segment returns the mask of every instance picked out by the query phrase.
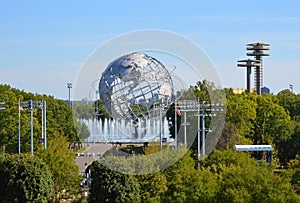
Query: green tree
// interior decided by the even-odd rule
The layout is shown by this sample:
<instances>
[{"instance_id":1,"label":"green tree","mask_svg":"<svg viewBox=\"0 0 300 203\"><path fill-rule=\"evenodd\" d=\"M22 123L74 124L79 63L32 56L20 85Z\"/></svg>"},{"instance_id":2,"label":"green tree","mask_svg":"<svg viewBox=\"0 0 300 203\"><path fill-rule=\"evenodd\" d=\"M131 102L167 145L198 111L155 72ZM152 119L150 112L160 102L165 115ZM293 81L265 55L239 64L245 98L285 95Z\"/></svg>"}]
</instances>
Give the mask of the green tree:
<instances>
[{"instance_id":1,"label":"green tree","mask_svg":"<svg viewBox=\"0 0 300 203\"><path fill-rule=\"evenodd\" d=\"M294 127L293 134L287 140L283 140L278 144L277 145L278 153L279 151L278 156L282 164L285 165L291 160L295 159L297 154L299 155L300 153L300 123L296 122L298 123L293 124L295 125Z\"/></svg>"},{"instance_id":2,"label":"green tree","mask_svg":"<svg viewBox=\"0 0 300 203\"><path fill-rule=\"evenodd\" d=\"M165 193L161 198L163 203L164 202L213 202L216 196L218 189L217 178L219 177L215 174L210 172L210 170L202 168L201 170L195 170L195 163L191 157L191 151L188 151L184 156L173 165L164 171L166 175L167 179L167 185L168 189Z\"/></svg>"},{"instance_id":3,"label":"green tree","mask_svg":"<svg viewBox=\"0 0 300 203\"><path fill-rule=\"evenodd\" d=\"M299 121L300 111L300 95L297 95L291 92L290 90L286 89L278 93L276 97L278 98L279 102L279 103L289 114L293 120Z\"/></svg>"},{"instance_id":4,"label":"green tree","mask_svg":"<svg viewBox=\"0 0 300 203\"><path fill-rule=\"evenodd\" d=\"M234 124L238 134L243 137L249 139L250 143L251 142L254 132L254 122L256 118L256 106L257 108L256 99L256 95L243 94L241 95L232 95L227 98L226 121L231 123Z\"/></svg>"},{"instance_id":5,"label":"green tree","mask_svg":"<svg viewBox=\"0 0 300 203\"><path fill-rule=\"evenodd\" d=\"M223 150L231 148L236 144L243 144L247 143L248 140L238 134L237 130L234 124L230 122L226 122L220 138L216 146L216 149L221 150Z\"/></svg>"},{"instance_id":6,"label":"green tree","mask_svg":"<svg viewBox=\"0 0 300 203\"><path fill-rule=\"evenodd\" d=\"M0 101L5 102L5 112L0 112L0 141L1 149L5 148L5 152L13 154L18 152L18 97L22 99L23 97L22 95L19 97L17 92L12 90L8 90L0 94ZM21 136L21 144L22 144L21 148L22 152L30 152L30 112L26 110L23 111L21 111L21 130L20 128ZM41 128L39 124L39 120L36 118L37 112L33 111L34 118L33 119L34 126L33 127L33 136L34 146L38 145L39 132L41 132ZM25 110L25 105L24 108Z\"/></svg>"},{"instance_id":7,"label":"green tree","mask_svg":"<svg viewBox=\"0 0 300 203\"><path fill-rule=\"evenodd\" d=\"M78 138L81 142L88 138L90 135L91 134L86 124L82 122L75 120L74 119L76 132L78 136Z\"/></svg>"},{"instance_id":8,"label":"green tree","mask_svg":"<svg viewBox=\"0 0 300 203\"><path fill-rule=\"evenodd\" d=\"M290 174L291 178L291 183L297 192L297 194L300 194L300 157L298 154L295 159L290 161L288 167L288 173Z\"/></svg>"},{"instance_id":9,"label":"green tree","mask_svg":"<svg viewBox=\"0 0 300 203\"><path fill-rule=\"evenodd\" d=\"M13 136L17 134L17 125L18 127L17 118L18 114L17 113L17 100L16 95L12 92L8 90L3 91L5 92L0 92L0 102L4 102L5 104L5 110L4 112L0 111L0 142L1 148L5 148L5 152L9 152L13 151L14 145L14 141L15 141L17 137ZM1 89L5 89L7 88L3 88Z\"/></svg>"},{"instance_id":10,"label":"green tree","mask_svg":"<svg viewBox=\"0 0 300 203\"><path fill-rule=\"evenodd\" d=\"M282 141L287 139L291 136L292 132L292 123L289 116L285 111L283 107L278 104L278 100L274 96L265 94L257 98L257 104L256 113L257 117L255 121L255 125L254 142L256 144L273 144L278 145Z\"/></svg>"},{"instance_id":11,"label":"green tree","mask_svg":"<svg viewBox=\"0 0 300 203\"><path fill-rule=\"evenodd\" d=\"M65 102L61 100L57 100L52 97L47 97L43 99L45 99L47 103L47 133L51 136L55 136L56 132L58 134L63 134L69 140L67 141L71 143L75 142L79 142L79 139L76 133L76 131L73 120L72 111L69 107Z\"/></svg>"},{"instance_id":12,"label":"green tree","mask_svg":"<svg viewBox=\"0 0 300 203\"><path fill-rule=\"evenodd\" d=\"M54 185L54 191L53 200L59 200L62 196L62 190L67 191L70 195L78 193L79 188L79 184L80 180L78 168L75 163L75 157L73 152L68 146L67 138L61 135L57 135L48 141L46 150L40 148L38 152L36 153L38 157L40 157L48 166L51 172Z\"/></svg>"},{"instance_id":13,"label":"green tree","mask_svg":"<svg viewBox=\"0 0 300 203\"><path fill-rule=\"evenodd\" d=\"M138 202L141 200L140 193L140 185L136 177L132 175L124 174L115 171L105 167L98 161L94 161L87 170L91 170L91 176L93 180L91 184L91 188L89 198L89 202ZM120 167L127 167L122 170L127 171L133 173L133 169L128 165L124 163L126 158L122 161L118 158L110 157L106 157L106 159L110 159L111 163L116 169L116 170Z\"/></svg>"},{"instance_id":14,"label":"green tree","mask_svg":"<svg viewBox=\"0 0 300 203\"><path fill-rule=\"evenodd\" d=\"M29 123L30 119L30 112L26 108L29 104L23 102L30 100L39 101L43 100L47 102L47 137L50 138L56 133L63 134L67 137L69 142L79 142L75 129L72 116L72 112L65 102L61 100L55 99L51 96L28 93L12 88L7 85L0 85L0 102L5 102L5 112L0 111L0 143L1 149L5 149L8 153L18 153L18 99L21 100L24 110L21 111L21 152L30 152L30 127ZM38 142L41 137L41 123L42 111L37 105L33 112L33 133L34 151L38 145Z\"/></svg>"},{"instance_id":15,"label":"green tree","mask_svg":"<svg viewBox=\"0 0 300 203\"><path fill-rule=\"evenodd\" d=\"M289 182L287 178L274 174L273 170L274 168L270 166L258 166L257 161L250 157L248 153L238 152L231 150L227 150L223 151L216 151L206 160L202 164L213 173L218 174L218 184L219 188L216 195L216 202L299 202L300 200Z\"/></svg>"},{"instance_id":16,"label":"green tree","mask_svg":"<svg viewBox=\"0 0 300 203\"><path fill-rule=\"evenodd\" d=\"M270 144L274 145L279 154L279 157L282 158L282 154L286 146L281 145L284 143L290 138L293 132L293 124L289 116L284 109L284 108L279 105L276 97L271 95L264 94L258 97L257 98L256 119L254 125L254 134L252 139L254 144ZM255 157L260 159L263 153L255 153ZM281 158L280 162L282 163L285 161Z\"/></svg>"},{"instance_id":17,"label":"green tree","mask_svg":"<svg viewBox=\"0 0 300 203\"><path fill-rule=\"evenodd\" d=\"M162 172L158 172L151 174L141 175L137 176L137 178L140 184L141 190L140 194L142 203L143 202L157 202L161 201L161 196L163 196L167 189L167 181L164 173Z\"/></svg>"},{"instance_id":18,"label":"green tree","mask_svg":"<svg viewBox=\"0 0 300 203\"><path fill-rule=\"evenodd\" d=\"M90 103L86 104L77 103L72 106L74 116L78 119L83 119L87 120L91 119L95 119L96 114L94 105Z\"/></svg>"},{"instance_id":19,"label":"green tree","mask_svg":"<svg viewBox=\"0 0 300 203\"><path fill-rule=\"evenodd\" d=\"M185 202L215 202L219 188L218 175L214 173L212 173L209 169L205 169L203 167L201 170L197 171L195 170L190 173L190 177L189 183L186 187L186 193L188 194L187 198Z\"/></svg>"},{"instance_id":20,"label":"green tree","mask_svg":"<svg viewBox=\"0 0 300 203\"><path fill-rule=\"evenodd\" d=\"M53 187L52 176L50 171L47 166L42 160L37 157L26 154L20 155L7 155L4 159L2 156L0 159L0 190L1 202L5 202L9 203L14 202L47 202L51 201L53 191Z\"/></svg>"},{"instance_id":21,"label":"green tree","mask_svg":"<svg viewBox=\"0 0 300 203\"><path fill-rule=\"evenodd\" d=\"M166 169L164 173L166 174L167 181L167 185L168 189L163 197L163 201L166 202L173 202L171 201L176 200L179 202L187 202L188 196L189 196L188 191L187 189L193 176L194 167L195 163L193 159L190 156L190 151L188 151L184 156L173 165Z\"/></svg>"},{"instance_id":22,"label":"green tree","mask_svg":"<svg viewBox=\"0 0 300 203\"><path fill-rule=\"evenodd\" d=\"M110 118L111 120L111 115L107 113L106 109L105 109L104 105L103 105L101 100L96 100L95 103L96 109L95 109L97 116L98 120L99 119L105 120L103 119L108 118L106 119Z\"/></svg>"},{"instance_id":23,"label":"green tree","mask_svg":"<svg viewBox=\"0 0 300 203\"><path fill-rule=\"evenodd\" d=\"M235 95L229 94L227 101L227 108L226 119L227 123L222 133L226 133L226 137L232 137L234 136L227 133L234 133L238 141L237 144L272 144L278 153L281 163L286 163L288 160L290 155L286 154L289 148L285 144L289 143L290 138L293 134L293 125L287 111L280 105L278 100L275 96L266 94L261 95L251 94L247 94ZM255 157L261 158L262 153L254 153ZM228 125L229 122L231 126ZM228 127L232 129L231 131Z\"/></svg>"}]
</instances>

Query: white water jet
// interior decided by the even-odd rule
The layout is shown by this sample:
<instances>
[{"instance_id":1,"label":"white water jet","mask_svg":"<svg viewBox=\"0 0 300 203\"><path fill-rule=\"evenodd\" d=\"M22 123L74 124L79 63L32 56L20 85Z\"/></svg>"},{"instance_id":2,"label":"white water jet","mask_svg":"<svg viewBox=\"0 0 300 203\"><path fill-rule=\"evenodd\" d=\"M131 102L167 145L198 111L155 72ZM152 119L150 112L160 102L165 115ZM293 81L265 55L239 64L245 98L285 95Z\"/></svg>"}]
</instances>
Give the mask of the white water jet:
<instances>
[{"instance_id":1,"label":"white water jet","mask_svg":"<svg viewBox=\"0 0 300 203\"><path fill-rule=\"evenodd\" d=\"M95 119L82 120L80 121L86 124L91 134L89 138L86 139L86 141L91 142L148 142L159 141L160 137L160 129L163 138L169 138L170 136L169 128L167 119L168 118L164 117L162 125L159 120L152 120L138 119L137 124L127 122L123 119L114 120L104 119L104 121Z\"/></svg>"}]
</instances>

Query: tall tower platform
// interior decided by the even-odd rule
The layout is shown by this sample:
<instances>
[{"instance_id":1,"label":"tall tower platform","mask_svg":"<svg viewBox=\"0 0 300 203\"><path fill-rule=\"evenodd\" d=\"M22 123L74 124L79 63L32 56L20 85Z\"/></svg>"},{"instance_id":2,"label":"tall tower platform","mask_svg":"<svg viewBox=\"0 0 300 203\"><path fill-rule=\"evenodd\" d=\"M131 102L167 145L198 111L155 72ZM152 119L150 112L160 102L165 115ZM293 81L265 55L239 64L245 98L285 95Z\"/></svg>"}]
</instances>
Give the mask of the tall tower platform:
<instances>
[{"instance_id":1,"label":"tall tower platform","mask_svg":"<svg viewBox=\"0 0 300 203\"><path fill-rule=\"evenodd\" d=\"M247 91L245 92L250 93L251 91L252 86L251 88L252 73L251 68L254 67L259 67L261 65L259 60L255 60L248 59L244 60L239 60L237 66L240 67L246 67L247 69Z\"/></svg>"},{"instance_id":2,"label":"tall tower platform","mask_svg":"<svg viewBox=\"0 0 300 203\"><path fill-rule=\"evenodd\" d=\"M247 44L247 50L252 51L252 52L247 53L247 56L254 56L256 60L259 60L260 62L260 66L256 66L255 68L254 77L254 84L257 94L261 95L261 89L263 86L263 68L262 57L265 56L270 56L270 54L266 52L263 51L268 50L270 50L269 46L271 45L265 43L261 43L257 42L258 43L253 43Z\"/></svg>"}]
</instances>

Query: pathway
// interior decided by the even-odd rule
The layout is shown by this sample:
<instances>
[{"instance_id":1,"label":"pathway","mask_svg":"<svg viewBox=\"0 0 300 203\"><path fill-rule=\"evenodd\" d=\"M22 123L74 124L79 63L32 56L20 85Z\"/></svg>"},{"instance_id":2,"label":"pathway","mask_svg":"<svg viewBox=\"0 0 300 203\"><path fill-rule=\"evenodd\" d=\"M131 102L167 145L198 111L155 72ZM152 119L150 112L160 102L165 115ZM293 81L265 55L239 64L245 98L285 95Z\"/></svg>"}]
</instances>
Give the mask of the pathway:
<instances>
[{"instance_id":1,"label":"pathway","mask_svg":"<svg viewBox=\"0 0 300 203\"><path fill-rule=\"evenodd\" d=\"M84 146L88 146L87 147L86 151L82 153L76 154L76 165L78 166L80 174L83 174L85 171L86 167L92 163L93 162L97 160L108 150L112 148L112 144L96 143L83 143Z\"/></svg>"}]
</instances>

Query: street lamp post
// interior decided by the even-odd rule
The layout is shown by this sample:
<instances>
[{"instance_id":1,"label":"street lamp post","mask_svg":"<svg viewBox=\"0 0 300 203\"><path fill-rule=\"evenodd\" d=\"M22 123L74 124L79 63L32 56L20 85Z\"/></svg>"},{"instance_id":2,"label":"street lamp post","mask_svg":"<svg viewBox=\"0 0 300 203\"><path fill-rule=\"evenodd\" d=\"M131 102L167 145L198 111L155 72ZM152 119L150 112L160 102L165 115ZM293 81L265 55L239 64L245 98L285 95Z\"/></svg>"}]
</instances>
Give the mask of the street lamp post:
<instances>
[{"instance_id":1,"label":"street lamp post","mask_svg":"<svg viewBox=\"0 0 300 203\"><path fill-rule=\"evenodd\" d=\"M21 130L20 132L21 125L20 116L21 116L20 112L21 108L20 99L18 101L18 153L21 154Z\"/></svg>"},{"instance_id":2,"label":"street lamp post","mask_svg":"<svg viewBox=\"0 0 300 203\"><path fill-rule=\"evenodd\" d=\"M200 149L200 130L201 132L200 127L200 103L198 99L197 117L198 118L197 121L197 135L198 141L197 139L198 147L197 151L198 153L198 170L200 170L200 154L201 156Z\"/></svg>"},{"instance_id":3,"label":"street lamp post","mask_svg":"<svg viewBox=\"0 0 300 203\"><path fill-rule=\"evenodd\" d=\"M174 127L175 133L174 131L175 141L175 149L177 149L178 145L178 141L177 126L177 101L175 101L175 112L174 110L175 116L174 120L175 124L174 122Z\"/></svg>"},{"instance_id":4,"label":"street lamp post","mask_svg":"<svg viewBox=\"0 0 300 203\"><path fill-rule=\"evenodd\" d=\"M295 92L293 90L293 86L294 85L290 84L289 87L292 93Z\"/></svg>"},{"instance_id":5,"label":"street lamp post","mask_svg":"<svg viewBox=\"0 0 300 203\"><path fill-rule=\"evenodd\" d=\"M72 87L72 83L67 83L67 87L69 90L69 105L71 108L71 103L70 92Z\"/></svg>"},{"instance_id":6,"label":"street lamp post","mask_svg":"<svg viewBox=\"0 0 300 203\"><path fill-rule=\"evenodd\" d=\"M33 102L31 99L29 102L30 118L30 134L31 136L30 135L31 139L31 153L33 156Z\"/></svg>"},{"instance_id":7,"label":"street lamp post","mask_svg":"<svg viewBox=\"0 0 300 203\"><path fill-rule=\"evenodd\" d=\"M203 101L201 101L201 106L202 122L202 149L203 159L205 155L205 129L206 131L205 126L205 105L204 107L205 102Z\"/></svg>"},{"instance_id":8,"label":"street lamp post","mask_svg":"<svg viewBox=\"0 0 300 203\"><path fill-rule=\"evenodd\" d=\"M160 137L160 150L162 150L162 128L163 130L162 123L163 123L162 120L163 119L162 116L162 101L160 102L159 111L159 118L160 122L159 123L160 127L159 125Z\"/></svg>"}]
</instances>

